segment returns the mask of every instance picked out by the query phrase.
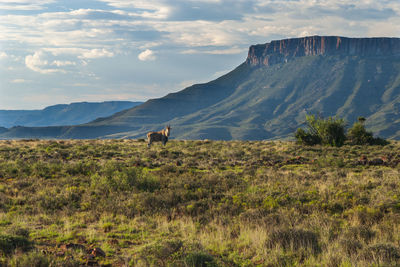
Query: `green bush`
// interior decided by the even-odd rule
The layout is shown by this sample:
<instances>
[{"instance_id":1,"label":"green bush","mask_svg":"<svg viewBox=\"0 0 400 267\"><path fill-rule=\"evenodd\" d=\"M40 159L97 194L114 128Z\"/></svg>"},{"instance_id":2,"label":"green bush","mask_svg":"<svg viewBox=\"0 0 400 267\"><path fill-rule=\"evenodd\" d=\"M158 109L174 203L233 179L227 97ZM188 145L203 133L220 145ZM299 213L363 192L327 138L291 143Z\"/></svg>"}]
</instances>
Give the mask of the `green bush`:
<instances>
[{"instance_id":1,"label":"green bush","mask_svg":"<svg viewBox=\"0 0 400 267\"><path fill-rule=\"evenodd\" d=\"M398 248L392 244L388 243L377 243L379 244L374 244L367 247L364 252L364 256L365 260L370 261L372 261L378 264L397 262L400 258L400 253Z\"/></svg>"},{"instance_id":2,"label":"green bush","mask_svg":"<svg viewBox=\"0 0 400 267\"><path fill-rule=\"evenodd\" d=\"M362 248L362 244L360 241L351 239L344 239L340 240L340 246L347 256L356 255L361 248Z\"/></svg>"},{"instance_id":3,"label":"green bush","mask_svg":"<svg viewBox=\"0 0 400 267\"><path fill-rule=\"evenodd\" d=\"M51 262L50 258L47 256L37 252L31 252L33 253L29 253L18 256L16 255L10 260L8 264L11 266L20 267L28 266L35 267L45 267L50 266Z\"/></svg>"},{"instance_id":4,"label":"green bush","mask_svg":"<svg viewBox=\"0 0 400 267\"><path fill-rule=\"evenodd\" d=\"M57 267L74 267L83 266L79 262L71 258L58 259L56 256L50 255L46 255L36 251L33 251L28 253L22 254L15 254L8 262L7 266L16 267L27 267L25 266L34 267L46 267L50 266Z\"/></svg>"},{"instance_id":5,"label":"green bush","mask_svg":"<svg viewBox=\"0 0 400 267\"><path fill-rule=\"evenodd\" d=\"M301 248L305 249L309 249L315 254L320 253L321 249L319 243L319 238L317 234L313 232L308 230L298 229L280 229L271 233L267 242L267 247L272 248L279 246L285 250L291 250L295 251L301 249Z\"/></svg>"},{"instance_id":6,"label":"green bush","mask_svg":"<svg viewBox=\"0 0 400 267\"><path fill-rule=\"evenodd\" d=\"M306 145L312 145L321 144L321 138L317 135L307 132L303 129L302 128L298 128L295 134L296 141L297 139L299 143Z\"/></svg>"},{"instance_id":7,"label":"green bush","mask_svg":"<svg viewBox=\"0 0 400 267\"><path fill-rule=\"evenodd\" d=\"M356 145L361 145L370 144L372 143L374 138L373 137L372 133L366 131L365 127L364 126L361 122L357 122L353 124L352 128L349 129L348 134L348 139L351 144Z\"/></svg>"},{"instance_id":8,"label":"green bush","mask_svg":"<svg viewBox=\"0 0 400 267\"><path fill-rule=\"evenodd\" d=\"M367 131L365 128L364 123L365 119L359 117L359 121L354 123L352 127L348 130L347 139L349 140L350 144L357 145L387 145L388 143L387 141L383 139L378 137L374 138L372 133Z\"/></svg>"},{"instance_id":9,"label":"green bush","mask_svg":"<svg viewBox=\"0 0 400 267\"><path fill-rule=\"evenodd\" d=\"M128 191L133 189L136 184L139 188L141 182L137 180L145 176L140 168L120 166L115 163L107 163L103 168L100 173L97 173L91 176L91 186L101 191L112 192L117 192Z\"/></svg>"},{"instance_id":10,"label":"green bush","mask_svg":"<svg viewBox=\"0 0 400 267\"><path fill-rule=\"evenodd\" d=\"M22 236L12 235L8 235L0 234L0 253L5 255L9 255L10 254L16 249L27 250L31 247L31 243L26 237Z\"/></svg>"},{"instance_id":11,"label":"green bush","mask_svg":"<svg viewBox=\"0 0 400 267\"><path fill-rule=\"evenodd\" d=\"M216 266L218 265L214 262L214 258L210 255L206 253L202 252L192 252L187 254L184 260L185 266L192 267L209 267Z\"/></svg>"},{"instance_id":12,"label":"green bush","mask_svg":"<svg viewBox=\"0 0 400 267\"><path fill-rule=\"evenodd\" d=\"M171 240L157 241L149 244L145 246L139 251L138 256L139 263L143 263L148 266L166 266L168 262L173 261L174 255L179 252L183 245L182 241L178 239L169 239Z\"/></svg>"},{"instance_id":13,"label":"green bush","mask_svg":"<svg viewBox=\"0 0 400 267\"><path fill-rule=\"evenodd\" d=\"M345 130L345 120L338 118L330 117L326 119L317 117L314 115L306 115L306 123L308 128L308 132L302 129L298 129L295 134L297 141L302 144L309 145L321 144L325 145L329 145L339 147L343 145L346 139Z\"/></svg>"}]
</instances>

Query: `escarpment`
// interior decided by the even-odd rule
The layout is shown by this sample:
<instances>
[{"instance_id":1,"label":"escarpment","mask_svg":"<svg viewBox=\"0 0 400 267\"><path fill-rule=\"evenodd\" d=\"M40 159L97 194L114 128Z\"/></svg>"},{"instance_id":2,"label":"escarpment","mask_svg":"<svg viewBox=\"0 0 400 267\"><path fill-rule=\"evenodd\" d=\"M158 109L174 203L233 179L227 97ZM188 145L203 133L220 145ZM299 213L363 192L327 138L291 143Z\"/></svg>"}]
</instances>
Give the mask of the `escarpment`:
<instances>
[{"instance_id":1,"label":"escarpment","mask_svg":"<svg viewBox=\"0 0 400 267\"><path fill-rule=\"evenodd\" d=\"M355 56L386 56L391 55L396 56L400 56L400 38L350 38L334 36L311 36L307 37L279 40L264 44L259 44L250 46L246 63L251 66L268 66L280 63L284 63L298 57L317 55L332 55Z\"/></svg>"}]
</instances>

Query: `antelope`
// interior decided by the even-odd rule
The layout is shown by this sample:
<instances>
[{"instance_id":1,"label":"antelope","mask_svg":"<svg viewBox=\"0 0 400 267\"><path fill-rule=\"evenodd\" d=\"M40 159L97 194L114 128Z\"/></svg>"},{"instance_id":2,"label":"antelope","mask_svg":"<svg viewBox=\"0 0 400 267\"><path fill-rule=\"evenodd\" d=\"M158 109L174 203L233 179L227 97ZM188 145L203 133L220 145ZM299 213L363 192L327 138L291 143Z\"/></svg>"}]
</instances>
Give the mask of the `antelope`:
<instances>
[{"instance_id":1,"label":"antelope","mask_svg":"<svg viewBox=\"0 0 400 267\"><path fill-rule=\"evenodd\" d=\"M161 141L164 146L167 143L171 128L169 125L165 127L167 128L157 132L151 132L147 133L147 138L148 142L147 146L150 147L152 142L157 141Z\"/></svg>"}]
</instances>

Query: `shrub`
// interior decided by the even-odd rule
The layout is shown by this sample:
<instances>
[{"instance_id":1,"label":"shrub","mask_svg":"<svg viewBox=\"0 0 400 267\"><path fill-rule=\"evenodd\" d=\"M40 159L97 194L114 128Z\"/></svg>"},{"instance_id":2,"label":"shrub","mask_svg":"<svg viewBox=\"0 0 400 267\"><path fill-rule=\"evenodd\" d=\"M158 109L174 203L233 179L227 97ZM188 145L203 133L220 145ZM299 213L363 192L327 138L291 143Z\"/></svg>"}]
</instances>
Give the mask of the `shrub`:
<instances>
[{"instance_id":1,"label":"shrub","mask_svg":"<svg viewBox=\"0 0 400 267\"><path fill-rule=\"evenodd\" d=\"M10 260L9 264L10 266L21 267L25 266L40 267L45 267L50 266L51 262L50 258L47 256L40 253L34 252L26 254L20 256L16 255Z\"/></svg>"},{"instance_id":2,"label":"shrub","mask_svg":"<svg viewBox=\"0 0 400 267\"><path fill-rule=\"evenodd\" d=\"M28 229L17 226L13 227L11 227L8 231L9 234L23 237L28 238L30 233Z\"/></svg>"},{"instance_id":3,"label":"shrub","mask_svg":"<svg viewBox=\"0 0 400 267\"><path fill-rule=\"evenodd\" d=\"M357 145L387 145L388 143L387 141L383 139L378 137L374 138L372 133L367 131L365 128L364 123L365 119L361 121L359 117L359 121L354 123L352 127L353 128L350 128L348 132L347 139L349 140L350 144Z\"/></svg>"},{"instance_id":4,"label":"shrub","mask_svg":"<svg viewBox=\"0 0 400 267\"><path fill-rule=\"evenodd\" d=\"M366 243L368 243L375 237L376 233L370 229L371 228L365 225L359 225L361 226L357 226L349 227L345 234L345 236L353 240L361 240Z\"/></svg>"},{"instance_id":5,"label":"shrub","mask_svg":"<svg viewBox=\"0 0 400 267\"><path fill-rule=\"evenodd\" d=\"M302 129L298 129L295 134L295 136L298 142L303 144L310 145L320 144L327 145L336 146L338 147L343 145L346 139L345 130L345 120L338 118L330 117L326 119L322 118L319 118L314 115L306 115L306 123L308 128L308 132Z\"/></svg>"},{"instance_id":6,"label":"shrub","mask_svg":"<svg viewBox=\"0 0 400 267\"><path fill-rule=\"evenodd\" d=\"M166 266L168 261L172 259L170 258L181 249L183 245L182 241L178 239L173 239L171 240L159 241L149 244L145 246L140 250L138 254L139 262L144 263L148 266Z\"/></svg>"},{"instance_id":7,"label":"shrub","mask_svg":"<svg viewBox=\"0 0 400 267\"><path fill-rule=\"evenodd\" d=\"M140 183L140 181L136 181L143 176L141 168L131 167L125 167L116 165L112 163L108 163L104 168L101 173L97 173L91 176L91 186L96 189L110 193L115 192L127 191L132 190L136 183Z\"/></svg>"},{"instance_id":8,"label":"shrub","mask_svg":"<svg viewBox=\"0 0 400 267\"><path fill-rule=\"evenodd\" d=\"M214 258L210 255L206 253L202 252L191 252L187 254L184 260L185 266L192 267L209 267L216 266L218 265L214 262Z\"/></svg>"},{"instance_id":9,"label":"shrub","mask_svg":"<svg viewBox=\"0 0 400 267\"><path fill-rule=\"evenodd\" d=\"M373 261L379 264L385 263L389 263L395 261L397 261L400 257L399 249L393 245L388 243L379 243L377 244L371 245L366 248L364 252L364 256L365 260L369 261Z\"/></svg>"},{"instance_id":10,"label":"shrub","mask_svg":"<svg viewBox=\"0 0 400 267\"><path fill-rule=\"evenodd\" d=\"M347 256L349 256L357 254L358 252L362 247L362 246L361 242L357 240L347 239L344 239L340 240L340 245Z\"/></svg>"},{"instance_id":11,"label":"shrub","mask_svg":"<svg viewBox=\"0 0 400 267\"><path fill-rule=\"evenodd\" d=\"M296 130L295 136L296 140L300 143L306 145L312 145L321 144L321 138L317 135L307 132L304 129L300 128Z\"/></svg>"},{"instance_id":12,"label":"shrub","mask_svg":"<svg viewBox=\"0 0 400 267\"><path fill-rule=\"evenodd\" d=\"M17 254L12 257L9 261L7 265L13 267L23 267L27 266L34 267L45 267L49 266L60 267L75 267L82 266L79 262L71 258L58 259L56 256L50 255L45 255L37 251L33 251L28 253L22 254Z\"/></svg>"},{"instance_id":13,"label":"shrub","mask_svg":"<svg viewBox=\"0 0 400 267\"><path fill-rule=\"evenodd\" d=\"M12 235L8 235L0 234L0 253L7 255L11 254L15 249L27 250L31 247L31 243L26 237L22 236Z\"/></svg>"},{"instance_id":14,"label":"shrub","mask_svg":"<svg viewBox=\"0 0 400 267\"><path fill-rule=\"evenodd\" d=\"M153 192L161 187L158 177L147 174L145 175L143 175L138 179L137 184L137 188L142 191Z\"/></svg>"},{"instance_id":15,"label":"shrub","mask_svg":"<svg viewBox=\"0 0 400 267\"><path fill-rule=\"evenodd\" d=\"M365 127L364 126L361 122L357 122L353 124L352 128L349 129L348 134L348 139L352 145L358 145L371 144L373 141L373 137L372 133L366 131Z\"/></svg>"},{"instance_id":16,"label":"shrub","mask_svg":"<svg viewBox=\"0 0 400 267\"><path fill-rule=\"evenodd\" d=\"M276 246L279 246L286 250L294 250L292 251L298 250L302 248L306 249L310 249L315 254L321 251L318 240L318 235L312 231L299 229L287 229L285 230L277 230L271 233L267 241L267 245L270 249Z\"/></svg>"}]
</instances>

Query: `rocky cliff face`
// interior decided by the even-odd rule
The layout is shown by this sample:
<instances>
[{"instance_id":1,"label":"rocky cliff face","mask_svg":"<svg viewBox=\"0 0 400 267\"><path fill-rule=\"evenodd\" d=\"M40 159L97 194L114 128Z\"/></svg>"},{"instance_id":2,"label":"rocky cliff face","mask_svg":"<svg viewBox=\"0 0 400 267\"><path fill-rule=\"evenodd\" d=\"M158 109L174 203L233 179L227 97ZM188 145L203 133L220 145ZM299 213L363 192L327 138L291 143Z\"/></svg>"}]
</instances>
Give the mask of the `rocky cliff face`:
<instances>
[{"instance_id":1,"label":"rocky cliff face","mask_svg":"<svg viewBox=\"0 0 400 267\"><path fill-rule=\"evenodd\" d=\"M400 38L351 38L332 36L313 36L309 37L287 39L276 41L271 41L270 43L254 45L250 47L246 63L252 66L269 66L274 64L287 62L294 58L298 57L314 55L347 55L370 56L385 56L389 55L400 56Z\"/></svg>"}]
</instances>

